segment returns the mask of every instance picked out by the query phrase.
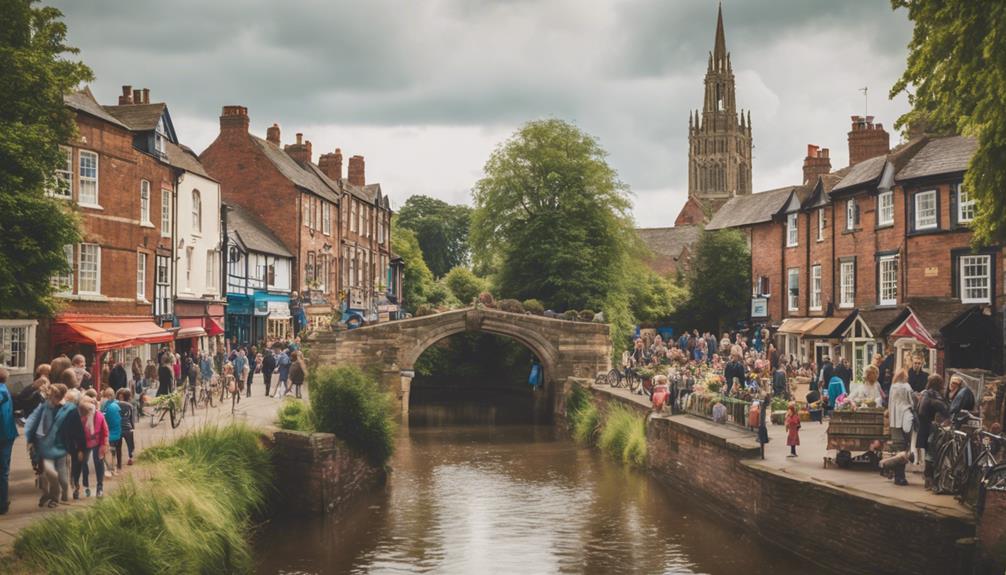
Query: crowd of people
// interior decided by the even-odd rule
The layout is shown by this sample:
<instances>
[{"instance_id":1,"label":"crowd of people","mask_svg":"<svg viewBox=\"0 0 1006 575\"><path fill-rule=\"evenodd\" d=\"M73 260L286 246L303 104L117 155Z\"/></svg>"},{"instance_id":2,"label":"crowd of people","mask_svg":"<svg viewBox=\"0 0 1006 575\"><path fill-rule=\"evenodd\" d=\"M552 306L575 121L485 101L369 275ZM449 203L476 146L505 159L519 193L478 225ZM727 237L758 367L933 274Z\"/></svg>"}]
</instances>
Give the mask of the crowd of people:
<instances>
[{"instance_id":1,"label":"crowd of people","mask_svg":"<svg viewBox=\"0 0 1006 575\"><path fill-rule=\"evenodd\" d=\"M222 385L238 397L252 395L252 383L256 374L261 374L267 397L301 396L307 372L299 337L288 341L270 340L260 350L255 346L232 344L227 352L220 344L214 354L198 350L178 352L164 345L146 362L137 357L127 364L119 357L113 357L101 367L99 386L83 355L61 355L37 367L33 383L14 395L7 387L8 372L0 366L0 515L7 513L9 506L9 477L13 447L21 425L41 496L38 503L40 507L55 507L72 499L104 496L104 479L114 476L133 463L135 451L134 428L155 398L206 384Z\"/></svg>"}]
</instances>

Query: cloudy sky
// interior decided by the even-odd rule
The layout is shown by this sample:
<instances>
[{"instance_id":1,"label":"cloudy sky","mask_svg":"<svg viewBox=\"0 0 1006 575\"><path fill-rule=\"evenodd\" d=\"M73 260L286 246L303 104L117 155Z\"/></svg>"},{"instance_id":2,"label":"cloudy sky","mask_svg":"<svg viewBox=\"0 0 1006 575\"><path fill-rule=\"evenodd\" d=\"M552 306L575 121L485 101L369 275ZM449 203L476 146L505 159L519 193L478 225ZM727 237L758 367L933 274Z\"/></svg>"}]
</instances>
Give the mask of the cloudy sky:
<instances>
[{"instance_id":1,"label":"cloudy sky","mask_svg":"<svg viewBox=\"0 0 1006 575\"><path fill-rule=\"evenodd\" d=\"M167 102L181 141L200 152L215 138L221 105L247 105L254 132L264 137L266 126L279 122L285 143L302 131L317 155L341 146L345 155L365 155L368 181L379 181L397 206L412 194L427 194L452 202L466 202L490 152L526 120L548 116L569 120L597 137L610 154L610 162L633 191L638 226L670 225L687 195L687 121L689 110L701 106L703 76L714 39L716 3L708 0L237 0L59 0L52 3L65 12L71 42L98 76L92 88L100 102L114 104L122 84L151 88L151 100ZM887 0L728 0L723 3L726 38L736 77L738 106L751 110L755 144L753 174L755 191L799 182L807 143L831 147L834 168L846 165L849 116L864 113L863 86L869 86L869 113L888 126L908 108L904 96L890 102L886 95L903 68L911 27L903 11L893 13Z\"/></svg>"}]
</instances>

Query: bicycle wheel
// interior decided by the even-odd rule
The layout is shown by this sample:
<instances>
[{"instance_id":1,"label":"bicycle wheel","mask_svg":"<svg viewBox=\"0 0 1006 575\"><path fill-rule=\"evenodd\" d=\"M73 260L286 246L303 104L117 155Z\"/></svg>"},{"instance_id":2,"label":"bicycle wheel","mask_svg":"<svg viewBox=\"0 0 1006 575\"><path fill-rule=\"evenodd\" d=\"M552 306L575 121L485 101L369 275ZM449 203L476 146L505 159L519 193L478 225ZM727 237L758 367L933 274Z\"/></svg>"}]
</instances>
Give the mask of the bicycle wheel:
<instances>
[{"instance_id":1,"label":"bicycle wheel","mask_svg":"<svg viewBox=\"0 0 1006 575\"><path fill-rule=\"evenodd\" d=\"M154 407L150 414L150 425L153 429L159 423L158 414L162 416L160 406Z\"/></svg>"},{"instance_id":2,"label":"bicycle wheel","mask_svg":"<svg viewBox=\"0 0 1006 575\"><path fill-rule=\"evenodd\" d=\"M939 494L956 494L960 488L962 481L961 475L966 471L961 460L961 443L951 438L943 446L938 453L935 463L934 491Z\"/></svg>"},{"instance_id":3,"label":"bicycle wheel","mask_svg":"<svg viewBox=\"0 0 1006 575\"><path fill-rule=\"evenodd\" d=\"M172 428L177 428L181 424L184 417L184 404L181 410L177 410L173 401L168 403L168 409Z\"/></svg>"},{"instance_id":4,"label":"bicycle wheel","mask_svg":"<svg viewBox=\"0 0 1006 575\"><path fill-rule=\"evenodd\" d=\"M613 369L608 372L607 377L607 384L611 387L615 388L621 386L622 373L617 369Z\"/></svg>"},{"instance_id":5,"label":"bicycle wheel","mask_svg":"<svg viewBox=\"0 0 1006 575\"><path fill-rule=\"evenodd\" d=\"M959 495L959 500L964 504L973 508L977 503L983 480L992 467L987 454L984 453L980 455L969 469Z\"/></svg>"},{"instance_id":6,"label":"bicycle wheel","mask_svg":"<svg viewBox=\"0 0 1006 575\"><path fill-rule=\"evenodd\" d=\"M628 386L633 393L637 392L642 384L642 379L636 374L632 374L629 379Z\"/></svg>"},{"instance_id":7,"label":"bicycle wheel","mask_svg":"<svg viewBox=\"0 0 1006 575\"><path fill-rule=\"evenodd\" d=\"M212 389L208 389L205 391L206 397L206 403L208 408L214 407L214 395Z\"/></svg>"}]
</instances>

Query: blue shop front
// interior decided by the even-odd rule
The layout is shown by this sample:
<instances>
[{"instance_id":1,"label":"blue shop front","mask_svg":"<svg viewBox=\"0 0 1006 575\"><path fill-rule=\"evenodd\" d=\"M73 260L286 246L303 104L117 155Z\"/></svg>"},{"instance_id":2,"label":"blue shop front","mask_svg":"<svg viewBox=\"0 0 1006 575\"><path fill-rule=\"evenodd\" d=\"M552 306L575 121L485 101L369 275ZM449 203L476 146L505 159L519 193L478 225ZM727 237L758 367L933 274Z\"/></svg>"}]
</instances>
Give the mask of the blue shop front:
<instances>
[{"instance_id":1,"label":"blue shop front","mask_svg":"<svg viewBox=\"0 0 1006 575\"><path fill-rule=\"evenodd\" d=\"M256 344L275 339L289 339L294 337L289 305L290 301L289 294L283 293L273 293L259 290L250 294L229 293L227 297L228 303L227 311L226 336L229 342L247 345Z\"/></svg>"}]
</instances>

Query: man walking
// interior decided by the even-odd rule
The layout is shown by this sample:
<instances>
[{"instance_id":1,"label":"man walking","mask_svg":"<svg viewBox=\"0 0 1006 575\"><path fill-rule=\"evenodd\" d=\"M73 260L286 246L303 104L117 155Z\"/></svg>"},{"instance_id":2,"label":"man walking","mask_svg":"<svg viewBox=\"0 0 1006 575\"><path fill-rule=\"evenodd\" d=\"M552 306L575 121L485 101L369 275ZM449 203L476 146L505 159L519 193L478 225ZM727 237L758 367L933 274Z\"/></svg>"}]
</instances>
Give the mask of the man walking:
<instances>
[{"instance_id":1,"label":"man walking","mask_svg":"<svg viewBox=\"0 0 1006 575\"><path fill-rule=\"evenodd\" d=\"M0 515L6 514L9 509L9 481L10 467L13 445L18 433L13 412L13 399L7 387L6 382L9 375L8 371L0 366Z\"/></svg>"},{"instance_id":2,"label":"man walking","mask_svg":"<svg viewBox=\"0 0 1006 575\"><path fill-rule=\"evenodd\" d=\"M274 348L267 348L264 351L264 355L262 365L262 371L266 398L270 395L272 375L276 368L276 359L275 355L276 351Z\"/></svg>"}]
</instances>

